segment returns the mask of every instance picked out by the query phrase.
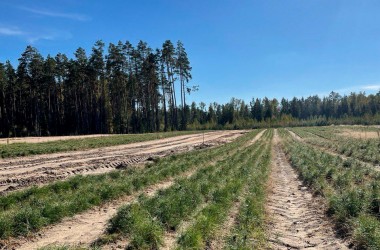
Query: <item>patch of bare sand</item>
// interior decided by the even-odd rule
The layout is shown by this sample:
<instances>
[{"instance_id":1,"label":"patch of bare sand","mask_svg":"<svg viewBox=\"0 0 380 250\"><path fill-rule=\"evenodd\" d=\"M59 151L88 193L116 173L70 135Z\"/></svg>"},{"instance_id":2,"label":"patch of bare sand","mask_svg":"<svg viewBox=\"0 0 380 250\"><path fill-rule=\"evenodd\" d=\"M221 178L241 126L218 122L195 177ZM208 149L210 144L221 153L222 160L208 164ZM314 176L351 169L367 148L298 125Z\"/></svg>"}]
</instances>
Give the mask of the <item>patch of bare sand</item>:
<instances>
[{"instance_id":1,"label":"patch of bare sand","mask_svg":"<svg viewBox=\"0 0 380 250\"><path fill-rule=\"evenodd\" d=\"M348 129L343 129L338 133L337 134L345 137L349 137L357 139L368 139L379 138L380 140L380 130L378 131L360 131Z\"/></svg>"},{"instance_id":2,"label":"patch of bare sand","mask_svg":"<svg viewBox=\"0 0 380 250\"><path fill-rule=\"evenodd\" d=\"M325 207L322 202L311 194L298 178L298 176L294 169L290 166L280 145L280 139L275 129L273 148L273 159L272 168L269 181L267 204L269 243L270 249L349 249L341 239L336 236L331 223L325 215Z\"/></svg>"},{"instance_id":3,"label":"patch of bare sand","mask_svg":"<svg viewBox=\"0 0 380 250\"><path fill-rule=\"evenodd\" d=\"M115 136L112 134L93 134L91 135L87 135L67 136L55 136L35 137L18 137L4 138L0 139L0 144L4 144L23 143L37 143L54 141L67 140L78 139L91 138L98 137Z\"/></svg>"}]
</instances>

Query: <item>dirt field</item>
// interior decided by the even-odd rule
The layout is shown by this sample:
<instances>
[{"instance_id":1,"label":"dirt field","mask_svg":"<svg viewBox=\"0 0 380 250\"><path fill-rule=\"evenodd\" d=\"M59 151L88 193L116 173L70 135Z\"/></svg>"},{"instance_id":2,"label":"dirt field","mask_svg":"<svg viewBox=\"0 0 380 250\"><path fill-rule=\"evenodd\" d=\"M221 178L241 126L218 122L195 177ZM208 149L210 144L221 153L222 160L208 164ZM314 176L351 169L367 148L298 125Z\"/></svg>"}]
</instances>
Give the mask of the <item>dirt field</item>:
<instances>
[{"instance_id":1,"label":"dirt field","mask_svg":"<svg viewBox=\"0 0 380 250\"><path fill-rule=\"evenodd\" d=\"M203 134L186 135L168 138L137 143L80 151L40 155L27 157L21 157L13 159L4 159L0 160L0 192L4 193L23 188L33 185L47 183L57 180L62 179L78 174L94 174L107 172L120 167L126 167L133 164L143 163L156 157L161 157L175 153L188 151L200 146L204 141L206 146L213 146L226 143L247 132L245 131L238 131L222 131L210 132Z\"/></svg>"},{"instance_id":2,"label":"dirt field","mask_svg":"<svg viewBox=\"0 0 380 250\"><path fill-rule=\"evenodd\" d=\"M343 136L355 138L360 139L365 139L380 138L380 134L379 133L374 131L360 131L348 129L342 129L340 133L338 133L338 134Z\"/></svg>"},{"instance_id":3,"label":"dirt field","mask_svg":"<svg viewBox=\"0 0 380 250\"><path fill-rule=\"evenodd\" d=\"M58 136L38 137L24 137L4 138L0 139L0 144L25 143L37 143L53 141L65 140L78 139L90 138L97 137L114 136L111 134L91 134L93 135L88 135L68 136Z\"/></svg>"}]
</instances>

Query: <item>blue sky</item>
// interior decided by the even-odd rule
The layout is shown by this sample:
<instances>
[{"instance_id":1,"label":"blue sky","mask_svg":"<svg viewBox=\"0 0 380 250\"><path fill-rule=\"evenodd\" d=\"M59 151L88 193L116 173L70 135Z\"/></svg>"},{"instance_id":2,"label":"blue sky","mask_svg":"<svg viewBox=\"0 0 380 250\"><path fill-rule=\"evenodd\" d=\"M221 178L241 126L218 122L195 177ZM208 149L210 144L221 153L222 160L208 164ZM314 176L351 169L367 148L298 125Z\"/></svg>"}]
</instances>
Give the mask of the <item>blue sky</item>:
<instances>
[{"instance_id":1,"label":"blue sky","mask_svg":"<svg viewBox=\"0 0 380 250\"><path fill-rule=\"evenodd\" d=\"M14 65L28 44L35 46L44 56L61 52L71 57L79 46L84 47L88 53L96 40L102 39L105 43L130 40L134 45L140 40L146 41L152 48L160 47L167 38L173 41L181 40L184 44L193 68L193 81L189 84L200 85L199 91L190 95L189 100L211 102L215 101L224 103L235 97L248 101L253 97L287 98L314 95L325 95L334 90L346 95L352 91L364 91L368 93L377 93L380 89L380 1L362 0L353 1L349 0L336 1L326 0L260 0L212 0L208 1L152 0L130 1L70 0L28 1L27 0L0 1L0 61L10 60Z\"/></svg>"}]
</instances>

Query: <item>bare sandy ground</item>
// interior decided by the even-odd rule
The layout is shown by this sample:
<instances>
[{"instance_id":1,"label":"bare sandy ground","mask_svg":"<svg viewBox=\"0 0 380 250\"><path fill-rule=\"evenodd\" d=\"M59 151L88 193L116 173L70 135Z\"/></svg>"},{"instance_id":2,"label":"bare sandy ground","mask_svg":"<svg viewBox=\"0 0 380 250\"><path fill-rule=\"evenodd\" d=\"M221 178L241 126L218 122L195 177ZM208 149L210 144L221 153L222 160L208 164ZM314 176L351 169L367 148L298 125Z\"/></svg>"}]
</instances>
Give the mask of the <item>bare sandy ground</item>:
<instances>
[{"instance_id":1,"label":"bare sandy ground","mask_svg":"<svg viewBox=\"0 0 380 250\"><path fill-rule=\"evenodd\" d=\"M37 143L53 141L65 140L78 139L90 138L97 137L114 136L111 134L91 134L93 135L88 135L68 136L56 136L36 137L18 137L4 138L0 139L0 144L24 143Z\"/></svg>"},{"instance_id":2,"label":"bare sandy ground","mask_svg":"<svg viewBox=\"0 0 380 250\"><path fill-rule=\"evenodd\" d=\"M189 151L202 145L213 146L229 142L248 131L218 131L201 134L184 135L168 138L123 145L71 152L48 154L0 160L0 192L4 193L34 185L42 184L69 177L78 174L95 174L107 172L118 168L145 162L156 157L162 157L171 154Z\"/></svg>"},{"instance_id":3,"label":"bare sandy ground","mask_svg":"<svg viewBox=\"0 0 380 250\"><path fill-rule=\"evenodd\" d=\"M325 208L322 202L313 196L302 183L298 178L297 174L288 162L280 146L280 138L275 130L274 141L272 170L270 177L267 209L269 224L269 241L271 249L348 249L344 242L336 236L332 226L325 214Z\"/></svg>"},{"instance_id":4,"label":"bare sandy ground","mask_svg":"<svg viewBox=\"0 0 380 250\"><path fill-rule=\"evenodd\" d=\"M340 133L337 133L337 134L345 137L349 137L359 139L365 139L380 138L380 130L379 132L373 131L360 131L348 129L342 129Z\"/></svg>"}]
</instances>

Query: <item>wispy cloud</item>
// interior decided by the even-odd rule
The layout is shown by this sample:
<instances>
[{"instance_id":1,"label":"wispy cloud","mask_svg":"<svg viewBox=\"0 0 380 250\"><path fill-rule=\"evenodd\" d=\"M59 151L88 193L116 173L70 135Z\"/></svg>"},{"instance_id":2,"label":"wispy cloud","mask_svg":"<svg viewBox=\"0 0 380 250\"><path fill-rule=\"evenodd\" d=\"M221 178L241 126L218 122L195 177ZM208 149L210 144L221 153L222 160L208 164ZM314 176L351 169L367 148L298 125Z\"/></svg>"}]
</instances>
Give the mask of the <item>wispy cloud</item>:
<instances>
[{"instance_id":1,"label":"wispy cloud","mask_svg":"<svg viewBox=\"0 0 380 250\"><path fill-rule=\"evenodd\" d=\"M0 35L11 36L15 36L22 35L25 33L19 29L20 28L14 27L0 26Z\"/></svg>"},{"instance_id":2,"label":"wispy cloud","mask_svg":"<svg viewBox=\"0 0 380 250\"><path fill-rule=\"evenodd\" d=\"M380 90L380 84L369 84L367 85L359 85L347 87L348 88L343 88L335 90L333 91L340 93L346 93L362 91L376 91Z\"/></svg>"},{"instance_id":3,"label":"wispy cloud","mask_svg":"<svg viewBox=\"0 0 380 250\"><path fill-rule=\"evenodd\" d=\"M378 91L380 91L380 84L369 84L365 85L358 85L346 87L347 88L334 89L328 92L322 92L317 94L320 96L327 96L333 91L340 94L341 95L349 94L352 92L357 92L355 93L362 92L367 92L367 91L371 93Z\"/></svg>"},{"instance_id":4,"label":"wispy cloud","mask_svg":"<svg viewBox=\"0 0 380 250\"><path fill-rule=\"evenodd\" d=\"M45 40L53 41L56 40L67 40L72 38L72 34L70 32L62 31L51 31L41 34L31 34L27 36L27 41L33 44L37 43L38 41Z\"/></svg>"},{"instance_id":5,"label":"wispy cloud","mask_svg":"<svg viewBox=\"0 0 380 250\"><path fill-rule=\"evenodd\" d=\"M362 89L365 90L373 90L377 91L375 90L380 90L380 84L376 84L372 85L368 85L362 86Z\"/></svg>"},{"instance_id":6,"label":"wispy cloud","mask_svg":"<svg viewBox=\"0 0 380 250\"><path fill-rule=\"evenodd\" d=\"M72 38L73 36L71 32L60 30L56 30L34 31L30 31L32 30L26 31L21 29L15 26L11 26L2 24L0 24L0 36L17 37L23 39L32 44L36 43L39 41L44 40L48 40L52 41L57 40L67 40Z\"/></svg>"},{"instance_id":7,"label":"wispy cloud","mask_svg":"<svg viewBox=\"0 0 380 250\"><path fill-rule=\"evenodd\" d=\"M49 10L44 9L40 9L25 7L21 6L23 7L19 7L19 9L32 13L44 16L54 17L58 18L62 18L80 21L86 21L90 20L90 17L86 15L75 13L71 13L57 12Z\"/></svg>"}]
</instances>

